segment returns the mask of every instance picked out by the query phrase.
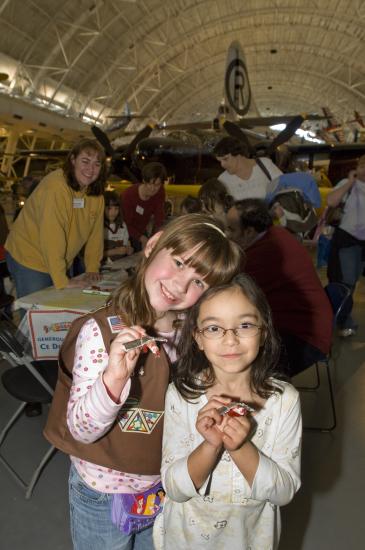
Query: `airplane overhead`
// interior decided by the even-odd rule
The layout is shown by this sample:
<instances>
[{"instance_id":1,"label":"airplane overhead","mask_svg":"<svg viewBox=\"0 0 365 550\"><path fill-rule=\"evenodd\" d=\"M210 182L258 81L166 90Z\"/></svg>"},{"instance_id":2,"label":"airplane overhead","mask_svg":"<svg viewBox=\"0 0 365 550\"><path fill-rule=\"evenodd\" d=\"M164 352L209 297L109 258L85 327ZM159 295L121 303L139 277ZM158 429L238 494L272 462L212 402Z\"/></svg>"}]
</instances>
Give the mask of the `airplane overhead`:
<instances>
[{"instance_id":1,"label":"airplane overhead","mask_svg":"<svg viewBox=\"0 0 365 550\"><path fill-rule=\"evenodd\" d=\"M273 117L301 113L319 113L323 105L328 106L338 121L354 120L353 112L365 113L365 58L363 54L363 19L365 15L364 1L342 0L329 9L324 9L324 2L262 0L242 2L207 0L163 0L106 2L101 0L59 3L54 0L43 1L41 9L35 0L3 1L1 8L0 62L0 95L9 99L31 102L38 111L61 115L75 127L97 125L104 128L112 116L120 117L121 105L129 104L131 112L173 125L184 123L211 121L222 118L217 110L224 95L221 77L227 64L227 49L238 37L245 53L245 67L249 69L250 89L246 85L246 72L239 62L231 64L231 73L227 77L232 103L239 104L237 118L242 118L251 92L256 108L245 112L246 124L255 125L257 121L248 118ZM133 117L128 126L128 131L139 131L146 121ZM18 120L6 120L8 133L18 129ZM39 127L37 121L35 129L44 131L52 127L52 133L57 133L57 126ZM6 110L0 110L1 127L5 127ZM58 129L66 127L58 123Z\"/></svg>"},{"instance_id":2,"label":"airplane overhead","mask_svg":"<svg viewBox=\"0 0 365 550\"><path fill-rule=\"evenodd\" d=\"M218 113L213 120L172 124L164 121L156 126L166 131L184 130L189 131L194 130L225 129L228 133L246 141L250 150L249 131L255 128L263 128L281 124L287 125L286 129L271 143L269 153L274 151L276 147L290 139L305 120L310 121L320 121L328 115L308 114L261 117L257 115L257 109L250 85L249 75L244 52L239 42L235 40L229 45L226 62L224 77L224 98L218 109ZM241 131L236 131L234 126L240 127ZM247 139L243 138L246 131Z\"/></svg>"},{"instance_id":3,"label":"airplane overhead","mask_svg":"<svg viewBox=\"0 0 365 550\"><path fill-rule=\"evenodd\" d=\"M306 119L307 115L261 118L263 117L238 117L238 114L257 112L251 91L244 53L238 41L234 41L228 49L224 82L225 100L218 108L218 121L170 125L163 123L155 126L148 124L141 128L132 139L118 147L111 140L111 132L120 130L120 120L127 117L127 125L133 117L144 118L132 113L127 103L123 115L119 115L115 120L116 124L113 128L108 127L104 130L95 125L91 127L92 134L101 143L110 159L112 172L122 178L134 181L138 178L142 164L152 160L157 160L167 163L169 172L177 182L190 177L205 178L211 167L212 161L209 157L216 142L223 136L225 132L245 142L250 155L254 157L264 153L268 156L272 155L277 147L289 140ZM281 132L270 140L267 135L254 132L247 128L255 122L257 126L267 126L285 120L286 126ZM208 159L207 170L197 170L194 161L190 170L182 168L187 157L199 159ZM155 128L166 135L156 137L145 143ZM206 135L196 132L209 128L210 132ZM30 150L27 155L34 155L35 151ZM213 129L218 131L215 136L211 133Z\"/></svg>"},{"instance_id":4,"label":"airplane overhead","mask_svg":"<svg viewBox=\"0 0 365 550\"><path fill-rule=\"evenodd\" d=\"M106 118L109 119L113 119L112 123L106 126L105 131L106 133L110 133L127 128L127 127L132 120L139 119L150 119L150 117L142 115L132 112L128 103L126 101L123 112L119 115L107 115Z\"/></svg>"}]
</instances>

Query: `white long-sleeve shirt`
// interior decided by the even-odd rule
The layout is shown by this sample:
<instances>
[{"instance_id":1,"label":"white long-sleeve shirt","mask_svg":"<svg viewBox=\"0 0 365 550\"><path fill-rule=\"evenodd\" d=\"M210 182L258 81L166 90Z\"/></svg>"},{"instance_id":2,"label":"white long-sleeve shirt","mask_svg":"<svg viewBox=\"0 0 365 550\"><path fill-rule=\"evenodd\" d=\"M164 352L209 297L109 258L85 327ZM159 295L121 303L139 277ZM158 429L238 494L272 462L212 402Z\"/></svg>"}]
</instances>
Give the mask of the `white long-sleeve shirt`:
<instances>
[{"instance_id":1,"label":"white long-sleeve shirt","mask_svg":"<svg viewBox=\"0 0 365 550\"><path fill-rule=\"evenodd\" d=\"M188 473L187 460L192 451L202 443L203 438L197 431L195 426L198 412L208 401L204 394L193 404L184 400L173 385L169 386L166 402L163 444L162 477L167 496L163 514L157 519L154 531L154 540L156 549L178 550L209 548L209 550L228 548L232 550L272 550L277 548L280 534L280 517L279 506L289 503L300 486L300 458L302 427L299 395L292 385L284 382L274 381L283 388L283 393L275 392L266 402L264 408L254 416L258 426L251 441L259 451L259 465L251 488L226 451L214 471L209 495L204 496L208 481L197 491Z\"/></svg>"},{"instance_id":2,"label":"white long-sleeve shirt","mask_svg":"<svg viewBox=\"0 0 365 550\"><path fill-rule=\"evenodd\" d=\"M229 194L232 195L235 201L250 198L258 198L264 200L268 194L273 193L278 183L278 177L283 174L278 167L268 158L263 157L259 159L271 175L272 180L270 181L259 165L257 163L253 168L251 176L246 181L236 175L225 171L219 175L218 179L224 184Z\"/></svg>"}]
</instances>

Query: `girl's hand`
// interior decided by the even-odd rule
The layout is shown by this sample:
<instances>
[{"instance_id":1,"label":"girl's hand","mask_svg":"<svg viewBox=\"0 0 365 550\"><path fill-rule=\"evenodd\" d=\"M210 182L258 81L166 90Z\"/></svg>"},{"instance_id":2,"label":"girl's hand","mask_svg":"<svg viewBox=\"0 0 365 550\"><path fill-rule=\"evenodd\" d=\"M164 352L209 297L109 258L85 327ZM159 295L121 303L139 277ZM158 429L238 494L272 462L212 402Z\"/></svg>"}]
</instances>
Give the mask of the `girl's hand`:
<instances>
[{"instance_id":1,"label":"girl's hand","mask_svg":"<svg viewBox=\"0 0 365 550\"><path fill-rule=\"evenodd\" d=\"M222 425L225 424L225 418L219 414L218 409L223 406L228 404L231 400L229 398L225 398L218 396L212 396L204 407L199 411L196 423L196 429L210 445L217 449L221 448L223 444L223 436Z\"/></svg>"},{"instance_id":2,"label":"girl's hand","mask_svg":"<svg viewBox=\"0 0 365 550\"><path fill-rule=\"evenodd\" d=\"M134 251L133 247L129 246L126 247L127 252L126 253L128 256L133 254L134 252Z\"/></svg>"},{"instance_id":3,"label":"girl's hand","mask_svg":"<svg viewBox=\"0 0 365 550\"><path fill-rule=\"evenodd\" d=\"M234 451L240 448L246 441L251 432L252 428L252 422L249 414L244 416L239 416L235 417L225 416L226 421L223 430L223 435L222 439L224 447L228 451Z\"/></svg>"},{"instance_id":4,"label":"girl's hand","mask_svg":"<svg viewBox=\"0 0 365 550\"><path fill-rule=\"evenodd\" d=\"M107 387L119 381L125 383L127 379L131 376L136 365L139 356L141 352L141 348L137 348L126 352L124 344L133 340L137 339L146 334L144 329L139 326L133 326L131 327L125 327L117 336L112 343L110 348L108 365L104 372L104 381Z\"/></svg>"}]
</instances>

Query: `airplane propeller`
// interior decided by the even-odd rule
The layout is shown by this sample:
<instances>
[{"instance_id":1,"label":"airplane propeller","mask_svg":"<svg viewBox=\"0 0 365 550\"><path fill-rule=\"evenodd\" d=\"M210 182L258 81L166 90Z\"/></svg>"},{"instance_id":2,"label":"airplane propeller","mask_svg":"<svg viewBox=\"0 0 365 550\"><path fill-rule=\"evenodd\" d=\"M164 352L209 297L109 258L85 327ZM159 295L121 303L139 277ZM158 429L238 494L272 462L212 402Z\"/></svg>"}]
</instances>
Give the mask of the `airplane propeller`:
<instances>
[{"instance_id":1,"label":"airplane propeller","mask_svg":"<svg viewBox=\"0 0 365 550\"><path fill-rule=\"evenodd\" d=\"M115 151L111 144L111 143L107 135L98 127L94 125L90 128L93 134L96 139L103 147L108 157L113 157L115 153Z\"/></svg>"},{"instance_id":2,"label":"airplane propeller","mask_svg":"<svg viewBox=\"0 0 365 550\"><path fill-rule=\"evenodd\" d=\"M137 146L140 141L146 138L150 135L153 130L153 126L152 126L148 124L139 131L127 147L127 148L124 153L125 156L129 156L133 153Z\"/></svg>"},{"instance_id":3,"label":"airplane propeller","mask_svg":"<svg viewBox=\"0 0 365 550\"><path fill-rule=\"evenodd\" d=\"M305 115L297 115L286 125L285 129L280 132L273 140L270 145L267 151L267 155L270 156L278 147L286 142L295 134L296 130L300 128L306 117Z\"/></svg>"},{"instance_id":4,"label":"airplane propeller","mask_svg":"<svg viewBox=\"0 0 365 550\"><path fill-rule=\"evenodd\" d=\"M121 172L131 181L137 181L137 177L131 170L128 165L130 165L131 157L137 146L140 141L148 137L152 131L154 127L147 125L137 133L132 140L122 151L114 149L106 133L96 126L92 126L91 130L94 136L103 147L108 157L111 157L112 165L115 163L115 167L118 167L118 173Z\"/></svg>"},{"instance_id":5,"label":"airplane propeller","mask_svg":"<svg viewBox=\"0 0 365 550\"><path fill-rule=\"evenodd\" d=\"M304 115L298 115L291 118L285 129L280 132L268 145L260 141L255 147L251 145L245 131L240 128L237 123L229 121L225 121L223 125L224 128L230 136L234 137L245 143L251 157L257 156L257 150L265 148L265 155L271 156L278 147L286 142L294 135L296 131L307 117Z\"/></svg>"},{"instance_id":6,"label":"airplane propeller","mask_svg":"<svg viewBox=\"0 0 365 550\"><path fill-rule=\"evenodd\" d=\"M227 120L223 124L223 126L226 131L230 136L235 138L242 142L246 145L246 146L251 158L255 153L255 150L250 143L246 135L242 129L236 124L233 122Z\"/></svg>"},{"instance_id":7,"label":"airplane propeller","mask_svg":"<svg viewBox=\"0 0 365 550\"><path fill-rule=\"evenodd\" d=\"M123 157L127 158L131 156L138 144L141 140L147 138L151 133L153 129L152 125L147 125L139 131L132 140L127 146L123 153ZM94 136L104 148L107 155L114 158L118 151L114 149L107 135L100 128L96 126L92 126L91 130Z\"/></svg>"}]
</instances>

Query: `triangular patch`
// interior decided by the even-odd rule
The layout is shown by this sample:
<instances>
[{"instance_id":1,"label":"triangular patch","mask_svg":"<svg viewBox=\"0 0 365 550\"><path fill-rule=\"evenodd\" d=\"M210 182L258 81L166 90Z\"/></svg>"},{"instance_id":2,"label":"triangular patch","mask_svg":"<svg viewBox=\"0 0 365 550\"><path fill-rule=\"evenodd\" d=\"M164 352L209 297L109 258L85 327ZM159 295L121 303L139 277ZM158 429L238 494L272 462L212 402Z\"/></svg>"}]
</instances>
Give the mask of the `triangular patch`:
<instances>
[{"instance_id":1,"label":"triangular patch","mask_svg":"<svg viewBox=\"0 0 365 550\"><path fill-rule=\"evenodd\" d=\"M147 433L150 431L140 411L137 411L135 415L126 426L125 430L129 432L133 431L134 432Z\"/></svg>"},{"instance_id":2,"label":"triangular patch","mask_svg":"<svg viewBox=\"0 0 365 550\"><path fill-rule=\"evenodd\" d=\"M122 409L119 413L118 420L119 424L123 431L130 420L136 412L136 409Z\"/></svg>"},{"instance_id":3,"label":"triangular patch","mask_svg":"<svg viewBox=\"0 0 365 550\"><path fill-rule=\"evenodd\" d=\"M151 433L155 426L157 424L163 413L158 413L160 412L142 410L141 412L144 417L146 423Z\"/></svg>"}]
</instances>

